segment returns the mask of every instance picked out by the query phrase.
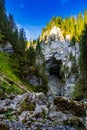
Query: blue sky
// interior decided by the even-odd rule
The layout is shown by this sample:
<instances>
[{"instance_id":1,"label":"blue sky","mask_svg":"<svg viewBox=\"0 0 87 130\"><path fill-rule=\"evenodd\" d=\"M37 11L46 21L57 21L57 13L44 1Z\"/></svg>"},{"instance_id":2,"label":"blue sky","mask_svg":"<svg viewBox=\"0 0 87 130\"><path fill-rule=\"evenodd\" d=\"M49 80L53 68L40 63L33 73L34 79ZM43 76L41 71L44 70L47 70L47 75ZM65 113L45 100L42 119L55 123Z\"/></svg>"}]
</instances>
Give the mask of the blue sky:
<instances>
[{"instance_id":1,"label":"blue sky","mask_svg":"<svg viewBox=\"0 0 87 130\"><path fill-rule=\"evenodd\" d=\"M46 26L47 22L49 22L52 17L55 16L60 16L65 17L70 16L72 15L76 17L76 15L80 12L84 13L84 9L87 9L87 0L6 0L6 7L7 13L10 13L14 15L14 18L19 28L22 27L24 28L28 39L32 38L33 39L37 38L40 35L42 28Z\"/></svg>"}]
</instances>

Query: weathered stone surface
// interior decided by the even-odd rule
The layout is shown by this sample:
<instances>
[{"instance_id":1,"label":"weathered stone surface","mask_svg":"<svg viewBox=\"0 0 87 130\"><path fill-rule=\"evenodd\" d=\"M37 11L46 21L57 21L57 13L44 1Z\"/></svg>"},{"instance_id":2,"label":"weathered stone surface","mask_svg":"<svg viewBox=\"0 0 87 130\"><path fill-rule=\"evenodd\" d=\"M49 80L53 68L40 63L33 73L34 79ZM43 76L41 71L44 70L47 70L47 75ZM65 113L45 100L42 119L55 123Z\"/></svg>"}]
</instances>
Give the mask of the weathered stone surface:
<instances>
[{"instance_id":1,"label":"weathered stone surface","mask_svg":"<svg viewBox=\"0 0 87 130\"><path fill-rule=\"evenodd\" d=\"M47 99L46 95L41 92L42 93L36 93L36 96L38 100L37 101L38 104L41 105L46 105L47 103Z\"/></svg>"},{"instance_id":2,"label":"weathered stone surface","mask_svg":"<svg viewBox=\"0 0 87 130\"><path fill-rule=\"evenodd\" d=\"M0 120L2 120L1 124L6 125L4 126L8 128L11 130L40 130L61 130L80 130L80 127L85 129L82 130L86 130L86 116L85 114L86 110L86 106L84 107L85 103L83 106L81 103L70 100L65 97L60 97L52 95L48 95L50 96L48 97L42 93L29 93L31 92L23 94L10 99L0 100L0 108L4 109L2 110L8 109L5 111L3 111L3 115L1 112L0 115Z\"/></svg>"},{"instance_id":3,"label":"weathered stone surface","mask_svg":"<svg viewBox=\"0 0 87 130\"><path fill-rule=\"evenodd\" d=\"M41 78L37 76L33 75L29 75L27 78L27 81L32 85L36 87L39 86L40 88L43 84L43 82Z\"/></svg>"},{"instance_id":4,"label":"weathered stone surface","mask_svg":"<svg viewBox=\"0 0 87 130\"><path fill-rule=\"evenodd\" d=\"M49 92L48 90L48 95L61 95L61 85L60 81L57 77L53 75L49 75L48 82L48 88Z\"/></svg>"},{"instance_id":5,"label":"weathered stone surface","mask_svg":"<svg viewBox=\"0 0 87 130\"><path fill-rule=\"evenodd\" d=\"M0 130L10 130L9 127L5 126L7 125L2 122L0 122Z\"/></svg>"},{"instance_id":6,"label":"weathered stone surface","mask_svg":"<svg viewBox=\"0 0 87 130\"><path fill-rule=\"evenodd\" d=\"M49 111L49 119L50 119L55 122L59 124L63 124L63 122L67 120L67 116L63 113L62 112L52 111L53 110Z\"/></svg>"},{"instance_id":7,"label":"weathered stone surface","mask_svg":"<svg viewBox=\"0 0 87 130\"><path fill-rule=\"evenodd\" d=\"M73 118L69 118L69 119L65 121L65 124L75 128L77 130L86 130L86 125L80 118L74 117Z\"/></svg>"},{"instance_id":8,"label":"weathered stone surface","mask_svg":"<svg viewBox=\"0 0 87 130\"><path fill-rule=\"evenodd\" d=\"M0 51L3 52L12 53L13 52L13 48L11 44L8 42L4 45L1 44L0 47Z\"/></svg>"},{"instance_id":9,"label":"weathered stone surface","mask_svg":"<svg viewBox=\"0 0 87 130\"><path fill-rule=\"evenodd\" d=\"M86 116L86 110L83 104L81 102L81 104L75 101L71 100L70 100L67 98L60 97L56 97L54 100L54 104L57 106L57 110L60 110L64 112L68 111L69 112L78 117Z\"/></svg>"},{"instance_id":10,"label":"weathered stone surface","mask_svg":"<svg viewBox=\"0 0 87 130\"><path fill-rule=\"evenodd\" d=\"M59 95L61 95L66 96L71 98L72 96L73 90L74 92L74 87L76 83L76 81L75 77L77 74L79 70L78 69L78 68L76 70L74 65L76 64L78 66L78 63L79 53L80 55L79 50L79 46L77 42L75 46L71 46L70 43L70 41L65 40L63 41L59 40L55 41L56 40L52 41L51 41L47 43L42 43L41 46L42 53L44 56L46 64L46 69L48 76L48 87L50 92L53 93L53 91L51 92L52 89L49 79L52 75L54 75L54 79L52 80L58 79L56 80L60 80L63 89L62 88L60 92L60 88L61 86L58 86L58 84L55 85L55 83L53 84L54 88L56 88L58 96ZM50 87L49 85L50 83Z\"/></svg>"}]
</instances>

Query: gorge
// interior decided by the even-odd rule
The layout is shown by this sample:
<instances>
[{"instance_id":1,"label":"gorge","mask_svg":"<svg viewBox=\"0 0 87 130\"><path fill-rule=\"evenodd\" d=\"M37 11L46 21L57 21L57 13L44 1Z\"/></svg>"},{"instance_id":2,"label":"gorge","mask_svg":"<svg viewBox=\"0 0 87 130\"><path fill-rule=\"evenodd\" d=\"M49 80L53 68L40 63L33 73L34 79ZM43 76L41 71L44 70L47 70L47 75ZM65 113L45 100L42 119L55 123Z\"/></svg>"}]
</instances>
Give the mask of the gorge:
<instances>
[{"instance_id":1,"label":"gorge","mask_svg":"<svg viewBox=\"0 0 87 130\"><path fill-rule=\"evenodd\" d=\"M61 37L52 41L50 39L46 41L46 43L43 41L41 44L41 51L44 57L44 61L39 55L36 60L36 65L41 67L43 66L43 62L45 62L45 73L47 80L47 87L48 92L44 92L47 94L45 96L45 94L41 92L37 93L32 92L28 92L24 94L15 96L16 95L11 95L5 99L1 99L0 102L0 126L7 130L59 130L86 130L87 120L87 102L85 102L85 100L80 102L72 100L73 98L74 87L77 81L76 78L80 71L75 68L72 69L72 64L76 64L77 67L78 65L78 60L80 52L78 43L77 42L74 46L70 46L70 42L69 39L64 39L62 35L63 40L63 42L61 38ZM43 86L43 79L34 74L30 75L28 75L28 81L33 87L37 87L38 85L38 88ZM61 35L58 32L54 35ZM56 32L54 29L58 29L54 27L53 31ZM9 45L8 48L10 47Z\"/></svg>"},{"instance_id":2,"label":"gorge","mask_svg":"<svg viewBox=\"0 0 87 130\"><path fill-rule=\"evenodd\" d=\"M18 26L14 20L13 15L6 13L5 4L5 0L0 0L0 130L87 130L87 10L84 10L84 14L79 13L76 18L73 16L63 18L59 16L53 17L42 30L41 35L36 39L31 40L27 40L24 29ZM20 3L21 10L26 8Z\"/></svg>"}]
</instances>

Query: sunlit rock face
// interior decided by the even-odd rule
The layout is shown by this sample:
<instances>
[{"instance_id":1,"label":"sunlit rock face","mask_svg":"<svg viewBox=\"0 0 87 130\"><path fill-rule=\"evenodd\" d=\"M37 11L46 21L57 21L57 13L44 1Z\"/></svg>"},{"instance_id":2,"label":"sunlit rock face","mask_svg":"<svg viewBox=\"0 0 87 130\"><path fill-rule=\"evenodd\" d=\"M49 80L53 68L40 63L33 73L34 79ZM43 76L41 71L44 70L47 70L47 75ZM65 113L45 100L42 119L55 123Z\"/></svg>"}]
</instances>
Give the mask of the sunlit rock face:
<instances>
[{"instance_id":1,"label":"sunlit rock face","mask_svg":"<svg viewBox=\"0 0 87 130\"><path fill-rule=\"evenodd\" d=\"M40 39L46 43L50 42L51 40L55 41L59 41L63 42L64 40L63 33L59 27L54 26L50 29L52 30L46 31L44 32L40 38Z\"/></svg>"},{"instance_id":2,"label":"sunlit rock face","mask_svg":"<svg viewBox=\"0 0 87 130\"><path fill-rule=\"evenodd\" d=\"M64 48L65 45L63 44L66 42L59 42L61 41L56 42L54 41L49 42L51 43L46 44L42 43L41 48L42 48L42 52L44 56L46 61L52 58L53 57L54 57L58 60L59 60L63 59L61 60L65 61L65 58L67 55L68 54L67 49Z\"/></svg>"},{"instance_id":3,"label":"sunlit rock face","mask_svg":"<svg viewBox=\"0 0 87 130\"><path fill-rule=\"evenodd\" d=\"M66 41L70 41L70 35L68 33L66 36Z\"/></svg>"},{"instance_id":4,"label":"sunlit rock face","mask_svg":"<svg viewBox=\"0 0 87 130\"><path fill-rule=\"evenodd\" d=\"M56 41L59 40L62 42L63 40L64 42L64 38L60 28L59 28L55 26L53 26L53 27L50 31L49 35L52 36L54 36Z\"/></svg>"},{"instance_id":5,"label":"sunlit rock face","mask_svg":"<svg viewBox=\"0 0 87 130\"><path fill-rule=\"evenodd\" d=\"M59 36L60 38L61 39L48 42L44 42L41 44L42 52L44 56L46 64L46 68L48 76L48 84L49 92L47 93L54 94L52 93L59 95L68 97L72 97L72 92L74 91L74 87L76 83L75 77L77 72L73 72L76 71L74 65L78 66L79 51L79 44L77 43L76 42L75 46L70 46L70 35L67 35L65 41L64 39L61 31L58 27L57 29L55 26L50 31L50 35L52 35L54 34Z\"/></svg>"}]
</instances>

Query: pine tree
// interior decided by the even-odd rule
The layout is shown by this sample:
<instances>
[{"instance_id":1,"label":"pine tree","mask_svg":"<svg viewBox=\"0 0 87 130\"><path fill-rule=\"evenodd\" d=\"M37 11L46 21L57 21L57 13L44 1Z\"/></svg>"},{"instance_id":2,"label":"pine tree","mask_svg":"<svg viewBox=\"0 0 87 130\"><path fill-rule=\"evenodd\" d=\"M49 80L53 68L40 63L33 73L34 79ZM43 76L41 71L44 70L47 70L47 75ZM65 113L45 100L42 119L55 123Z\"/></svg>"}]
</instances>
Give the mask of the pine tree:
<instances>
[{"instance_id":1,"label":"pine tree","mask_svg":"<svg viewBox=\"0 0 87 130\"><path fill-rule=\"evenodd\" d=\"M87 10L85 8L84 13L84 24L87 24Z\"/></svg>"},{"instance_id":2,"label":"pine tree","mask_svg":"<svg viewBox=\"0 0 87 130\"><path fill-rule=\"evenodd\" d=\"M3 44L4 35L1 33L0 34L0 44Z\"/></svg>"},{"instance_id":3,"label":"pine tree","mask_svg":"<svg viewBox=\"0 0 87 130\"><path fill-rule=\"evenodd\" d=\"M7 18L5 7L5 0L0 0L0 29L2 30L4 27L4 23L6 22Z\"/></svg>"},{"instance_id":4,"label":"pine tree","mask_svg":"<svg viewBox=\"0 0 87 130\"><path fill-rule=\"evenodd\" d=\"M13 33L16 29L17 28L15 23L14 18L12 14L9 14L9 15L8 19L10 28Z\"/></svg>"},{"instance_id":5,"label":"pine tree","mask_svg":"<svg viewBox=\"0 0 87 130\"><path fill-rule=\"evenodd\" d=\"M62 20L62 18L61 17L57 17L55 21L56 22L56 26L61 28Z\"/></svg>"},{"instance_id":6,"label":"pine tree","mask_svg":"<svg viewBox=\"0 0 87 130\"><path fill-rule=\"evenodd\" d=\"M21 55L25 55L25 50L27 43L27 42L24 29L22 27L19 32L19 39L18 43L19 49L18 47L19 52Z\"/></svg>"},{"instance_id":7,"label":"pine tree","mask_svg":"<svg viewBox=\"0 0 87 130\"><path fill-rule=\"evenodd\" d=\"M75 21L74 17L70 17L70 32L71 36L75 36Z\"/></svg>"},{"instance_id":8,"label":"pine tree","mask_svg":"<svg viewBox=\"0 0 87 130\"><path fill-rule=\"evenodd\" d=\"M77 19L76 24L76 28L77 40L78 40L82 32L84 25L82 14L83 13L79 13Z\"/></svg>"},{"instance_id":9,"label":"pine tree","mask_svg":"<svg viewBox=\"0 0 87 130\"><path fill-rule=\"evenodd\" d=\"M21 28L19 32L19 38L21 43L25 45L26 41L26 39L25 32L23 28Z\"/></svg>"},{"instance_id":10,"label":"pine tree","mask_svg":"<svg viewBox=\"0 0 87 130\"><path fill-rule=\"evenodd\" d=\"M13 30L12 31L11 22L13 21L11 19L12 17L11 17L11 14L9 15L9 18L7 17L7 14L6 14L6 9L5 9L5 0L0 0L0 30L2 35L4 35L4 38L3 38L3 43L6 43L7 41L11 43L12 39L13 39ZM10 18L10 19L9 19Z\"/></svg>"},{"instance_id":11,"label":"pine tree","mask_svg":"<svg viewBox=\"0 0 87 130\"><path fill-rule=\"evenodd\" d=\"M11 43L12 43L13 48L16 53L18 53L19 47L19 37L18 30L17 28L14 32Z\"/></svg>"},{"instance_id":12,"label":"pine tree","mask_svg":"<svg viewBox=\"0 0 87 130\"><path fill-rule=\"evenodd\" d=\"M5 0L0 0L0 31L2 35L6 36L7 34L7 27L8 23L7 18L5 7ZM6 40L6 37L4 37L4 40Z\"/></svg>"},{"instance_id":13,"label":"pine tree","mask_svg":"<svg viewBox=\"0 0 87 130\"><path fill-rule=\"evenodd\" d=\"M34 46L30 46L28 50L26 52L26 57L28 66L34 66L35 64L36 56L35 51L33 47Z\"/></svg>"},{"instance_id":14,"label":"pine tree","mask_svg":"<svg viewBox=\"0 0 87 130\"><path fill-rule=\"evenodd\" d=\"M84 96L85 98L87 95L87 23L85 26L84 32L83 30L82 35L80 41L80 72L81 74L80 79L81 89Z\"/></svg>"}]
</instances>

